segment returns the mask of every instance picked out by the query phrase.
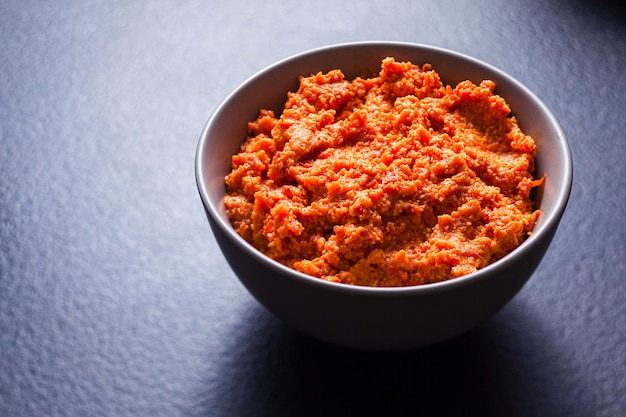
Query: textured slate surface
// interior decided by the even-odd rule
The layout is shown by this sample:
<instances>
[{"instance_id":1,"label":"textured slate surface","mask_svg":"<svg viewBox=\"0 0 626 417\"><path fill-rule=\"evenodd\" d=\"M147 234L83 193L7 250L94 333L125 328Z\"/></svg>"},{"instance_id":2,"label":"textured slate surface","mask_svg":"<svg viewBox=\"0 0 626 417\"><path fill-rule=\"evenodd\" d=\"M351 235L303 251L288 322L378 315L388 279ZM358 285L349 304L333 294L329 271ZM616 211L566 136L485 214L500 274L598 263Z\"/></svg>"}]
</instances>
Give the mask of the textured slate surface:
<instances>
[{"instance_id":1,"label":"textured slate surface","mask_svg":"<svg viewBox=\"0 0 626 417\"><path fill-rule=\"evenodd\" d=\"M613 4L577 0L400 2L254 2L144 1L41 2L5 0L0 5L0 416L184 416L399 415L626 416L626 321L625 166L626 19ZM435 347L401 353L368 353L337 349L300 336L262 309L236 280L216 247L195 189L193 159L199 133L210 112L240 82L276 60L318 46L357 40L394 40L432 44L469 54L503 69L530 87L554 111L570 141L576 167L571 202L550 251L524 290L496 316L463 337Z\"/></svg>"}]
</instances>

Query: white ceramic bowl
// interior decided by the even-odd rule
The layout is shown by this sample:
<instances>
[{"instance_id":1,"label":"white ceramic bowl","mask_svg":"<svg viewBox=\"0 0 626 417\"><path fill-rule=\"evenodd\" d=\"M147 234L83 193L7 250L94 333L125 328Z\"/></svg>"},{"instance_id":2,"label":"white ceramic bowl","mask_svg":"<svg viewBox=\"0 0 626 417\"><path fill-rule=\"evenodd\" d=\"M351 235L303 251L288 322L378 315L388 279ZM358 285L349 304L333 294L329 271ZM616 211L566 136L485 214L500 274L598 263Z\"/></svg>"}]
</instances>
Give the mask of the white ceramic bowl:
<instances>
[{"instance_id":1,"label":"white ceramic bowl","mask_svg":"<svg viewBox=\"0 0 626 417\"><path fill-rule=\"evenodd\" d=\"M572 182L572 160L566 139L555 117L535 95L512 77L493 67L476 59L437 47L395 42L363 42L331 46L306 52L278 62L248 79L217 107L205 125L199 141L195 162L197 186L212 230L223 253L236 275L253 296L272 313L303 333L323 341L348 347L372 350L407 349L436 343L461 335L498 311L518 292L531 276L548 248L567 204ZM230 225L222 200L225 192L224 177L230 170L231 158L246 137L248 122L255 119L260 108L274 109L279 115L288 92L298 89L298 76L340 68L349 80L364 73L378 73L382 59L391 55L398 61L410 61L416 64L431 63L445 84L453 85L467 78L477 84L485 78L496 82L496 92L507 100L523 131L533 135L537 144L536 175L547 174L547 180L536 202L542 213L530 237L506 257L472 274L440 283L402 288L380 288L353 286L329 282L303 274L282 265L264 255L241 238Z\"/></svg>"}]
</instances>

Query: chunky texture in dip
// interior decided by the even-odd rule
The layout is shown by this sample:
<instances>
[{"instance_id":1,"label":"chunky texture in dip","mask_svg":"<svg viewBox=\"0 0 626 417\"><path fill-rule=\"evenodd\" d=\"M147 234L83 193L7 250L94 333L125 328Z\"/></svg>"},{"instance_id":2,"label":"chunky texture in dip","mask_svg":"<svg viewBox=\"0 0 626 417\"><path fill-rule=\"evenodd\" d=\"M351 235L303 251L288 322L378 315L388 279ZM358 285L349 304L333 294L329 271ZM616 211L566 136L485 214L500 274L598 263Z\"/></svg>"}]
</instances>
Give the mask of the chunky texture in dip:
<instances>
[{"instance_id":1,"label":"chunky texture in dip","mask_svg":"<svg viewBox=\"0 0 626 417\"><path fill-rule=\"evenodd\" d=\"M465 80L454 87L443 84L429 63L421 66L388 58L383 61L378 76L347 81L340 69L301 78L299 90L289 94L280 118L270 110L261 110L257 119L249 124L249 136L232 160L232 171L225 179L227 192L224 201L232 225L241 236L268 256L294 269L325 280L364 286L408 286L437 282L469 274L507 255L530 234L539 212L533 209L529 191L543 180L533 180L535 145L533 138L522 132L504 99L494 93L495 83L487 80L477 85Z\"/></svg>"}]
</instances>

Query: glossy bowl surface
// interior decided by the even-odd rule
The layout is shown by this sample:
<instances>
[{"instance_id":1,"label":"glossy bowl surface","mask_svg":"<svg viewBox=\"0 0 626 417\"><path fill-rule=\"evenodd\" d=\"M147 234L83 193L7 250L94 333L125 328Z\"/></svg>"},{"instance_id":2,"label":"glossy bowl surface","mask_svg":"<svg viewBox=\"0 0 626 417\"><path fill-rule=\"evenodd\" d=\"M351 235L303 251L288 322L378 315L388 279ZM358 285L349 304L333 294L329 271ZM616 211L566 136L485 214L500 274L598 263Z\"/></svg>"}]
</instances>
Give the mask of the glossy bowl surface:
<instances>
[{"instance_id":1,"label":"glossy bowl surface","mask_svg":"<svg viewBox=\"0 0 626 417\"><path fill-rule=\"evenodd\" d=\"M302 53L278 62L254 75L228 96L212 113L200 136L195 163L197 187L212 230L224 256L241 282L262 305L289 325L307 335L332 344L368 350L389 350L413 348L437 343L463 334L494 314L518 292L532 275L550 244L567 204L571 188L573 167L568 143L557 120L537 96L515 79L494 67L478 60L452 51L426 45L392 42L360 42L326 47ZM542 213L530 237L506 257L472 274L440 283L405 288L371 288L332 283L297 272L265 256L242 239L230 225L222 200L225 192L224 177L230 170L231 158L246 137L248 122L255 119L260 108L274 109L279 114L289 92L298 89L298 76L340 68L348 79L378 73L382 59L389 56L420 65L430 62L445 84L455 85L466 78L477 84L486 78L496 82L496 93L506 99L524 132L533 135L537 143L536 176L547 175L546 183L536 197L537 206Z\"/></svg>"}]
</instances>

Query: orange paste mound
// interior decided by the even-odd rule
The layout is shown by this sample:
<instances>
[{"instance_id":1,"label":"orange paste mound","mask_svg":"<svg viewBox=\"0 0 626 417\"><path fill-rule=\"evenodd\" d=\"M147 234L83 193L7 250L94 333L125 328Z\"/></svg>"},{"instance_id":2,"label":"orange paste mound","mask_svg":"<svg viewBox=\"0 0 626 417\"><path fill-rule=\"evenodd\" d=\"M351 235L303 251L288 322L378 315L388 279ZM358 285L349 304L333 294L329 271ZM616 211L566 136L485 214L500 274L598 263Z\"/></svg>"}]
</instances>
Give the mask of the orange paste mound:
<instances>
[{"instance_id":1,"label":"orange paste mound","mask_svg":"<svg viewBox=\"0 0 626 417\"><path fill-rule=\"evenodd\" d=\"M409 286L443 281L471 273L507 255L530 234L539 212L533 209L529 191L543 181L533 179L535 146L533 138L523 133L505 100L494 93L495 83L486 79L478 85L466 80L453 87L442 83L437 72L428 64L421 66L385 58L378 76L347 81L340 69L301 78L299 90L289 94L280 118L268 110L261 110L257 119L249 124L249 136L232 160L232 172L225 177L226 191L224 202L232 225L241 236L268 256L298 271L330 281L365 286Z\"/></svg>"}]
</instances>

